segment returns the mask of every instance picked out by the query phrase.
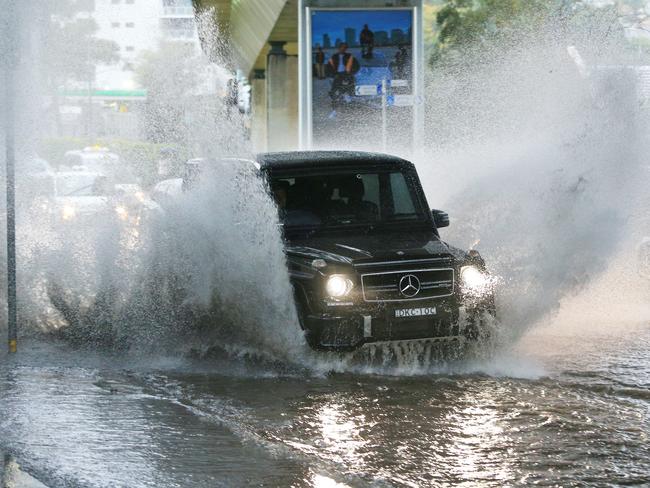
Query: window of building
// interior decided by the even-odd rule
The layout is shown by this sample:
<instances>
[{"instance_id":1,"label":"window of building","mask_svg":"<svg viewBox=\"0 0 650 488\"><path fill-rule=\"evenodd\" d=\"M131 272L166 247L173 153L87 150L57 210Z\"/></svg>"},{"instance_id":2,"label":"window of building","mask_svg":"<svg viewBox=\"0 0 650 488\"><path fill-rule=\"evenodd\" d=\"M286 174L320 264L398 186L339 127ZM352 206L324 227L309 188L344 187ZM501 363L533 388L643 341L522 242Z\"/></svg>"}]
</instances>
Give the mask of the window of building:
<instances>
[{"instance_id":1,"label":"window of building","mask_svg":"<svg viewBox=\"0 0 650 488\"><path fill-rule=\"evenodd\" d=\"M195 22L193 17L188 18L173 18L161 19L161 23L164 35L169 38L174 39L193 38L195 31Z\"/></svg>"},{"instance_id":2,"label":"window of building","mask_svg":"<svg viewBox=\"0 0 650 488\"><path fill-rule=\"evenodd\" d=\"M119 4L120 2L120 0L111 0L111 3L114 4Z\"/></svg>"},{"instance_id":3,"label":"window of building","mask_svg":"<svg viewBox=\"0 0 650 488\"><path fill-rule=\"evenodd\" d=\"M120 23L118 22L112 22L111 25L112 28L118 28L120 27Z\"/></svg>"},{"instance_id":4,"label":"window of building","mask_svg":"<svg viewBox=\"0 0 650 488\"><path fill-rule=\"evenodd\" d=\"M134 50L134 46L125 46L125 50L129 52L135 51Z\"/></svg>"},{"instance_id":5,"label":"window of building","mask_svg":"<svg viewBox=\"0 0 650 488\"><path fill-rule=\"evenodd\" d=\"M193 7L192 0L163 0L163 7L164 15L173 16L192 16L194 13Z\"/></svg>"},{"instance_id":6,"label":"window of building","mask_svg":"<svg viewBox=\"0 0 650 488\"><path fill-rule=\"evenodd\" d=\"M125 27L130 28L134 28L134 23L132 22L127 22L125 25Z\"/></svg>"},{"instance_id":7,"label":"window of building","mask_svg":"<svg viewBox=\"0 0 650 488\"><path fill-rule=\"evenodd\" d=\"M135 2L135 0L126 0L126 4L134 4Z\"/></svg>"}]
</instances>

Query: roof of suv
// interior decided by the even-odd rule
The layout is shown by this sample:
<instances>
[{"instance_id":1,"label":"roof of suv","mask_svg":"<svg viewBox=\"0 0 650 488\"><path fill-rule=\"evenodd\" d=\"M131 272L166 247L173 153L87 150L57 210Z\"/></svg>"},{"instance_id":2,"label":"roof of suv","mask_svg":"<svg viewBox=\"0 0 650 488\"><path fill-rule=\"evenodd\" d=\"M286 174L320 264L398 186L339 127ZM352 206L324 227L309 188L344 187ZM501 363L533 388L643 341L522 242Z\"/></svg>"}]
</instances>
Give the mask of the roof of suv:
<instances>
[{"instance_id":1,"label":"roof of suv","mask_svg":"<svg viewBox=\"0 0 650 488\"><path fill-rule=\"evenodd\" d=\"M368 165L380 165L384 164L403 167L404 166L413 167L412 163L396 156L378 153L355 151L290 151L284 152L261 153L256 156L262 170L263 169L296 168L349 165L361 164Z\"/></svg>"}]
</instances>

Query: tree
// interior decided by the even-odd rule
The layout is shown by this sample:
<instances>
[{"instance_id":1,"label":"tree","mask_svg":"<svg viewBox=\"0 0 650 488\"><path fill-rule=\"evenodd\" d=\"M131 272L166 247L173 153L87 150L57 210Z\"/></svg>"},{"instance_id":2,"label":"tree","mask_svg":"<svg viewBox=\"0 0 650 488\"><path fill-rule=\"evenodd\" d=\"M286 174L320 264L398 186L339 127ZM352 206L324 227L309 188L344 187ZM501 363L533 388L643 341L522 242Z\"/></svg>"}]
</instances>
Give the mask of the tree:
<instances>
[{"instance_id":1,"label":"tree","mask_svg":"<svg viewBox=\"0 0 650 488\"><path fill-rule=\"evenodd\" d=\"M522 41L526 37L530 36L563 38L563 42L574 42L587 52L605 43L623 41L623 32L618 21L615 7L595 8L584 2L576 0L446 0L438 12L436 18L438 29L437 43L431 58L432 65L441 62L462 62L462 58L472 58L473 54L480 53L483 58Z\"/></svg>"},{"instance_id":2,"label":"tree","mask_svg":"<svg viewBox=\"0 0 650 488\"><path fill-rule=\"evenodd\" d=\"M92 4L83 0L47 0L47 4L49 15L46 20L42 36L42 43L46 48L43 52L41 63L45 76L47 89L52 95L53 105L57 125L60 129L58 94L60 89L70 83L76 82L89 87L95 79L95 66L103 64L108 65L117 63L120 59L119 52L119 47L115 42L96 37L98 26L90 14Z\"/></svg>"}]
</instances>

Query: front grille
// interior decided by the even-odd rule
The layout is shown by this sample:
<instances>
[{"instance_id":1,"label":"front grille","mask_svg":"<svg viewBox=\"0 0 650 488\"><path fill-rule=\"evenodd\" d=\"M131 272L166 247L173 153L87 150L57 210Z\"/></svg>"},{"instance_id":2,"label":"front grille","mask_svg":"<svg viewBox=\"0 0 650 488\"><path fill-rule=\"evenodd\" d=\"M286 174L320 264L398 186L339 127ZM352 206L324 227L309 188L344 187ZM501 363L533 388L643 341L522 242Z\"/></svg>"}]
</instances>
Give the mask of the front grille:
<instances>
[{"instance_id":1,"label":"front grille","mask_svg":"<svg viewBox=\"0 0 650 488\"><path fill-rule=\"evenodd\" d=\"M397 271L407 271L411 269L450 268L453 264L453 258L450 256L443 256L441 257L429 258L409 259L386 261L374 261L358 262L354 264L355 269L361 274L370 274Z\"/></svg>"},{"instance_id":2,"label":"front grille","mask_svg":"<svg viewBox=\"0 0 650 488\"><path fill-rule=\"evenodd\" d=\"M451 267L442 269L412 269L362 274L361 276L363 295L365 302L406 301L410 301L449 296L453 294L454 286L454 271ZM420 286L419 293L412 295L414 289L406 290L410 293L403 294L400 289L400 282L405 285L403 278L410 275L415 277Z\"/></svg>"}]
</instances>

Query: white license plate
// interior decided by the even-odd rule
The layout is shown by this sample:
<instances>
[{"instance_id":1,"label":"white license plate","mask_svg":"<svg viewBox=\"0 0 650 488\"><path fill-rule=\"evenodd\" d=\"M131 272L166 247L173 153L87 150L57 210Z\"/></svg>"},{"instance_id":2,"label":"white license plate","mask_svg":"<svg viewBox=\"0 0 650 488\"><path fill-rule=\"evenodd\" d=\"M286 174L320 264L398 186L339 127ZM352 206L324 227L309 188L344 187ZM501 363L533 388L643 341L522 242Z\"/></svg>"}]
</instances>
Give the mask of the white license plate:
<instances>
[{"instance_id":1,"label":"white license plate","mask_svg":"<svg viewBox=\"0 0 650 488\"><path fill-rule=\"evenodd\" d=\"M395 318L404 318L415 317L430 316L437 315L436 307L425 307L421 308L399 309L395 310Z\"/></svg>"}]
</instances>

